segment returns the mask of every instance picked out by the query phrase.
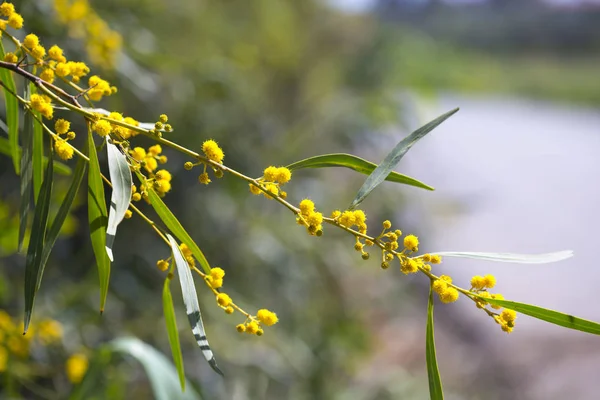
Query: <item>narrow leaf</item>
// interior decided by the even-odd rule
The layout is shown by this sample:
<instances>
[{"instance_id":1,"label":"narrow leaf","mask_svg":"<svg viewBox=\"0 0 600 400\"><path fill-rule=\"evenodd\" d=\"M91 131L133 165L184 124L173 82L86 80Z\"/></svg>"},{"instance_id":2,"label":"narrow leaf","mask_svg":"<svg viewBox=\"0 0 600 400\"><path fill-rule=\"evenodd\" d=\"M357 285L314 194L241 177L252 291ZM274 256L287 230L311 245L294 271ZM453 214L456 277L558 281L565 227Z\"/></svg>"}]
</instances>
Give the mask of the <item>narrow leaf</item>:
<instances>
[{"instance_id":1,"label":"narrow leaf","mask_svg":"<svg viewBox=\"0 0 600 400\"><path fill-rule=\"evenodd\" d=\"M16 94L16 88L12 72L4 68L0 68L0 79L6 86L7 90L3 90L6 108L6 118L8 126L9 144L10 154L12 158L15 171L18 175L20 172L20 155L18 151L19 107L18 109L18 101L9 91L9 90ZM5 52L2 44L0 40L0 59L4 60Z\"/></svg>"},{"instance_id":2,"label":"narrow leaf","mask_svg":"<svg viewBox=\"0 0 600 400\"><path fill-rule=\"evenodd\" d=\"M27 227L28 217L31 202L32 186L33 183L32 178L32 169L33 121L31 114L27 112L24 119L24 125L22 137L23 144L21 162L20 168L21 172L20 179L20 203L19 216L20 220L18 242L18 252L22 251L23 241L25 236L25 232Z\"/></svg>"},{"instance_id":3,"label":"narrow leaf","mask_svg":"<svg viewBox=\"0 0 600 400\"><path fill-rule=\"evenodd\" d=\"M369 175L352 202L348 208L353 209L365 199L378 185L382 183L397 165L402 158L413 145L440 124L459 110L457 107L430 122L413 132L408 136L399 142L389 154L385 158L381 164Z\"/></svg>"},{"instance_id":4,"label":"narrow leaf","mask_svg":"<svg viewBox=\"0 0 600 400\"><path fill-rule=\"evenodd\" d=\"M55 173L65 176L71 176L72 172L71 168L67 165L57 161L53 161ZM7 139L0 137L0 153L10 156L10 152L9 143ZM48 157L44 156L43 159L43 167L46 167L48 162ZM18 151L21 156L22 150L19 146ZM43 179L39 181L41 185Z\"/></svg>"},{"instance_id":5,"label":"narrow leaf","mask_svg":"<svg viewBox=\"0 0 600 400\"><path fill-rule=\"evenodd\" d=\"M42 125L35 119L33 119L33 176L34 198L37 203L42 180L44 159L43 142L43 134ZM35 93L36 89L34 84L30 82L30 93ZM41 114L37 111L33 111L39 120L41 118ZM58 165L55 163L56 168L58 173Z\"/></svg>"},{"instance_id":6,"label":"narrow leaf","mask_svg":"<svg viewBox=\"0 0 600 400\"><path fill-rule=\"evenodd\" d=\"M433 317L434 299L432 286L430 286L426 334L426 359L428 375L430 398L433 400L444 399L442 385L437 363L434 336L434 321Z\"/></svg>"},{"instance_id":7,"label":"narrow leaf","mask_svg":"<svg viewBox=\"0 0 600 400\"><path fill-rule=\"evenodd\" d=\"M589 333L597 335L600 335L600 324L595 322L583 319L570 315L544 308L528 304L505 300L500 300L478 296L476 296L488 303L510 309L532 317L564 327Z\"/></svg>"},{"instance_id":8,"label":"narrow leaf","mask_svg":"<svg viewBox=\"0 0 600 400\"><path fill-rule=\"evenodd\" d=\"M68 215L81 185L86 168L86 163L84 159L80 158L78 161L69 189L63 200L59 209L46 236L45 243L42 255L42 267L46 264L53 247L60 233L62 227Z\"/></svg>"},{"instance_id":9,"label":"narrow leaf","mask_svg":"<svg viewBox=\"0 0 600 400\"><path fill-rule=\"evenodd\" d=\"M472 252L433 252L431 253L447 257L466 258L511 263L534 264L540 264L561 261L569 258L573 256L573 252L569 250L550 253L533 254L494 253Z\"/></svg>"},{"instance_id":10,"label":"narrow leaf","mask_svg":"<svg viewBox=\"0 0 600 400\"><path fill-rule=\"evenodd\" d=\"M377 165L371 162L354 155L341 153L331 153L308 158L294 163L287 166L288 169L293 170L306 168L345 167L366 175L370 174L376 169ZM393 171L384 179L392 182L404 184L429 190L434 190L434 188L411 177Z\"/></svg>"},{"instance_id":11,"label":"narrow leaf","mask_svg":"<svg viewBox=\"0 0 600 400\"><path fill-rule=\"evenodd\" d=\"M133 357L142 364L150 382L153 393L153 398L157 400L196 400L201 397L194 389L191 384L187 382L188 389L182 393L175 369L167 358L153 347L135 338L121 338L111 342L110 349L114 352L125 354Z\"/></svg>"},{"instance_id":12,"label":"narrow leaf","mask_svg":"<svg viewBox=\"0 0 600 400\"><path fill-rule=\"evenodd\" d=\"M24 333L27 332L31 318L35 297L41 282L41 275L43 271L42 256L45 240L49 208L53 182L53 163L51 159L47 167L39 198L35 210L30 239L26 260L25 273L25 289L24 287L25 300Z\"/></svg>"},{"instance_id":13,"label":"narrow leaf","mask_svg":"<svg viewBox=\"0 0 600 400\"><path fill-rule=\"evenodd\" d=\"M194 283L190 267L182 254L178 245L174 238L169 234L167 234L171 247L182 290L183 299L189 323L192 328L192 332L205 358L213 369L222 376L223 374L218 367L216 361L208 343L202 319Z\"/></svg>"},{"instance_id":14,"label":"narrow leaf","mask_svg":"<svg viewBox=\"0 0 600 400\"><path fill-rule=\"evenodd\" d=\"M181 242L185 243L192 252L192 253L201 265L205 273L210 274L211 269L209 264L203 253L185 230L179 221L158 195L152 188L147 188L148 196L152 206L163 222L167 227ZM143 176L139 178L143 181Z\"/></svg>"},{"instance_id":15,"label":"narrow leaf","mask_svg":"<svg viewBox=\"0 0 600 400\"><path fill-rule=\"evenodd\" d=\"M170 287L171 278L167 278L164 283L163 290L163 307L167 331L172 355L178 374L182 391L185 391L185 377L183 361L179 338L174 307Z\"/></svg>"},{"instance_id":16,"label":"narrow leaf","mask_svg":"<svg viewBox=\"0 0 600 400\"><path fill-rule=\"evenodd\" d=\"M125 156L107 137L106 141L108 157L108 164L112 187L112 191L106 238L106 251L111 261L114 261L112 249L118 224L123 220L130 203L132 194L131 190L132 186L132 178L130 169Z\"/></svg>"},{"instance_id":17,"label":"narrow leaf","mask_svg":"<svg viewBox=\"0 0 600 400\"><path fill-rule=\"evenodd\" d=\"M110 272L110 261L106 252L106 237L107 215L103 185L98 158L91 130L88 127L88 153L89 161L88 184L88 216L92 245L98 268L100 284L100 312L103 313L108 291Z\"/></svg>"}]
</instances>

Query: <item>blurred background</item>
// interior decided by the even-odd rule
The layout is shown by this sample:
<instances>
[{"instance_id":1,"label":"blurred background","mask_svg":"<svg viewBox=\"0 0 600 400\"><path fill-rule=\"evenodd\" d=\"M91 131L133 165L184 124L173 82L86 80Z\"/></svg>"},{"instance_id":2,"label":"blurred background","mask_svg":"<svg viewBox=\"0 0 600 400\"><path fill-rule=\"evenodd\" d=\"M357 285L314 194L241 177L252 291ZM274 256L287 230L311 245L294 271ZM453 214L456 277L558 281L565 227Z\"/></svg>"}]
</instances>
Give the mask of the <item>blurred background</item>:
<instances>
[{"instance_id":1,"label":"blurred background","mask_svg":"<svg viewBox=\"0 0 600 400\"><path fill-rule=\"evenodd\" d=\"M89 60L93 70L119 88L119 92L98 105L146 122L166 112L175 131L168 137L194 150L211 137L224 147L226 165L257 177L267 165L286 165L308 156L336 152L352 153L378 163L401 138L429 120L457 106L462 109L408 153L397 169L437 188L435 192L385 183L362 204L374 233L386 218L395 226L420 237L422 251L464 250L533 253L573 249L576 257L559 263L537 266L487 263L449 259L435 269L467 287L471 275L492 273L498 277L497 291L508 299L531 303L598 321L596 260L600 169L600 0L254 0L203 0L174 2L163 0L22 0L14 3L26 20L25 33L37 32L45 46L60 44L69 59ZM225 315L202 284L197 285L209 341L226 378L220 378L206 364L189 331L178 288L172 284L188 380L207 399L417 399L428 397L424 341L428 285L423 276L403 276L397 267L383 272L375 258L365 262L352 248L354 239L330 227L321 238L309 237L281 205L249 194L246 184L227 176L206 186L197 183L197 170L184 171L185 158L166 148L174 189L164 198L212 263L226 270L225 290L246 309L270 308L281 320L260 338L235 332L239 317ZM107 307L99 317L98 277L89 238L84 192L52 254L37 298L34 319L58 321L63 332L51 347L29 343L29 354L8 354L19 380L0 383L5 398L66 398L72 387L65 374L65 360L74 353L86 354L115 338L134 335L170 356L160 297L165 275L155 267L156 260L168 257L169 251L139 217L124 222L119 228ZM520 316L514 333L508 335L464 298L455 304L436 306L436 341L441 374L448 399L596 399L600 349L598 338ZM0 307L18 322L22 317L25 256L16 252L20 185L8 157L0 157ZM286 191L293 204L308 196L325 212L347 205L366 178L346 169L296 171ZM151 399L151 387L139 364L114 359L94 392L94 398ZM56 211L70 181L64 178L55 189ZM152 143L141 136L132 144L147 147ZM83 138L84 125L75 126Z\"/></svg>"}]
</instances>

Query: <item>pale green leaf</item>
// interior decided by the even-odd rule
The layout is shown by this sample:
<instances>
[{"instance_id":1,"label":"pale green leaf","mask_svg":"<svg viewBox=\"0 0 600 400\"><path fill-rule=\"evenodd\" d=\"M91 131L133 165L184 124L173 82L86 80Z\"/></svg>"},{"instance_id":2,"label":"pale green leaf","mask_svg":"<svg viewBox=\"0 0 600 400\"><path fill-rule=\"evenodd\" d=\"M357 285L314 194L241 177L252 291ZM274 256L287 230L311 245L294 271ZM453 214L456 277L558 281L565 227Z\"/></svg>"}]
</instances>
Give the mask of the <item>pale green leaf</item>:
<instances>
[{"instance_id":1,"label":"pale green leaf","mask_svg":"<svg viewBox=\"0 0 600 400\"><path fill-rule=\"evenodd\" d=\"M437 364L435 344L434 333L434 319L433 315L434 299L432 286L430 286L427 320L426 335L426 362L427 366L430 397L433 400L443 400L444 396L443 395L442 384Z\"/></svg>"},{"instance_id":2,"label":"pale green leaf","mask_svg":"<svg viewBox=\"0 0 600 400\"><path fill-rule=\"evenodd\" d=\"M170 289L170 278L166 278L163 287L163 308L170 347L172 355L179 377L182 391L185 391L185 375L178 330L172 296Z\"/></svg>"},{"instance_id":3,"label":"pale green leaf","mask_svg":"<svg viewBox=\"0 0 600 400\"><path fill-rule=\"evenodd\" d=\"M12 72L4 68L0 68L0 79L8 89L2 90L5 99L6 117L8 127L9 143L10 154L12 158L15 171L18 175L20 172L20 154L18 151L19 146L18 142L19 116L19 112L18 101L14 95L8 92L16 93L16 87ZM5 53L1 40L0 42L0 59L4 60Z\"/></svg>"},{"instance_id":4,"label":"pale green leaf","mask_svg":"<svg viewBox=\"0 0 600 400\"><path fill-rule=\"evenodd\" d=\"M573 252L569 250L550 253L534 254L497 253L471 252L432 252L432 254L436 254L445 257L465 258L482 260L512 263L533 264L540 264L561 261L569 258L573 256Z\"/></svg>"}]
</instances>

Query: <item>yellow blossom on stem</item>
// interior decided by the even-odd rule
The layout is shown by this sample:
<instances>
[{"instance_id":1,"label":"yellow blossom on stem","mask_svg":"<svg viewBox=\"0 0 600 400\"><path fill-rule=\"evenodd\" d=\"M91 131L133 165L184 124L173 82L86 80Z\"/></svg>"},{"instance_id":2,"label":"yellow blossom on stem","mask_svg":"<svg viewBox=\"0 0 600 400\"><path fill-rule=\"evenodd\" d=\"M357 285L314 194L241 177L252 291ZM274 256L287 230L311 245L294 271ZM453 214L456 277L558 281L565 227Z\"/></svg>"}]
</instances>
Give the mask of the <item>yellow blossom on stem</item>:
<instances>
[{"instance_id":1,"label":"yellow blossom on stem","mask_svg":"<svg viewBox=\"0 0 600 400\"><path fill-rule=\"evenodd\" d=\"M103 137L104 137L110 134L112 130L111 124L108 121L104 120L100 120L96 122L92 125L92 129L99 135Z\"/></svg>"},{"instance_id":2,"label":"yellow blossom on stem","mask_svg":"<svg viewBox=\"0 0 600 400\"><path fill-rule=\"evenodd\" d=\"M9 2L5 2L0 5L0 14L3 16L8 17L16 12L13 4Z\"/></svg>"},{"instance_id":3,"label":"yellow blossom on stem","mask_svg":"<svg viewBox=\"0 0 600 400\"><path fill-rule=\"evenodd\" d=\"M471 286L475 289L481 290L485 288L486 284L485 279L481 276L477 275L472 277L470 282Z\"/></svg>"},{"instance_id":4,"label":"yellow blossom on stem","mask_svg":"<svg viewBox=\"0 0 600 400\"><path fill-rule=\"evenodd\" d=\"M262 323L268 326L272 326L278 322L278 318L276 314L266 309L259 309L257 313L257 319Z\"/></svg>"},{"instance_id":5,"label":"yellow blossom on stem","mask_svg":"<svg viewBox=\"0 0 600 400\"><path fill-rule=\"evenodd\" d=\"M485 287L492 289L496 284L496 279L493 275L489 274L484 276Z\"/></svg>"},{"instance_id":6,"label":"yellow blossom on stem","mask_svg":"<svg viewBox=\"0 0 600 400\"><path fill-rule=\"evenodd\" d=\"M207 185L211 182L211 178L210 180L208 173L204 172L205 173L200 174L198 178L199 183Z\"/></svg>"},{"instance_id":7,"label":"yellow blossom on stem","mask_svg":"<svg viewBox=\"0 0 600 400\"><path fill-rule=\"evenodd\" d=\"M8 25L13 28L16 29L20 29L23 27L23 23L24 21L21 15L15 12L10 15L8 19Z\"/></svg>"},{"instance_id":8,"label":"yellow blossom on stem","mask_svg":"<svg viewBox=\"0 0 600 400\"><path fill-rule=\"evenodd\" d=\"M207 158L218 163L222 163L224 156L224 152L214 140L206 140L202 146L202 150Z\"/></svg>"},{"instance_id":9,"label":"yellow blossom on stem","mask_svg":"<svg viewBox=\"0 0 600 400\"><path fill-rule=\"evenodd\" d=\"M443 303L450 303L454 302L458 299L459 295L459 292L455 288L449 287L445 289L447 290L442 291L439 295L440 299Z\"/></svg>"},{"instance_id":10,"label":"yellow blossom on stem","mask_svg":"<svg viewBox=\"0 0 600 400\"><path fill-rule=\"evenodd\" d=\"M31 34L26 35L24 39L23 40L23 44L26 48L31 49L32 49L38 45L39 45L39 39L37 35L31 33Z\"/></svg>"},{"instance_id":11,"label":"yellow blossom on stem","mask_svg":"<svg viewBox=\"0 0 600 400\"><path fill-rule=\"evenodd\" d=\"M161 259L162 260L158 260L156 266L157 264L157 268L162 271L166 271L168 269L169 265L170 264L166 261Z\"/></svg>"},{"instance_id":12,"label":"yellow blossom on stem","mask_svg":"<svg viewBox=\"0 0 600 400\"><path fill-rule=\"evenodd\" d=\"M417 236L410 234L412 235L407 235L404 239L403 243L405 248L411 251L417 251L418 249L419 242L418 237L415 237Z\"/></svg>"},{"instance_id":13,"label":"yellow blossom on stem","mask_svg":"<svg viewBox=\"0 0 600 400\"><path fill-rule=\"evenodd\" d=\"M60 135L68 132L70 128L70 122L64 119L58 119L55 123L55 129L56 133Z\"/></svg>"},{"instance_id":14,"label":"yellow blossom on stem","mask_svg":"<svg viewBox=\"0 0 600 400\"><path fill-rule=\"evenodd\" d=\"M210 276L214 279L223 279L225 275L225 271L221 268L217 267L213 267L210 271Z\"/></svg>"},{"instance_id":15,"label":"yellow blossom on stem","mask_svg":"<svg viewBox=\"0 0 600 400\"><path fill-rule=\"evenodd\" d=\"M216 296L216 300L218 304L222 307L229 307L232 302L232 298L231 300L230 296L225 293L220 293Z\"/></svg>"},{"instance_id":16,"label":"yellow blossom on stem","mask_svg":"<svg viewBox=\"0 0 600 400\"><path fill-rule=\"evenodd\" d=\"M54 145L54 149L57 155L63 160L68 160L72 158L73 156L74 151L72 146L66 142L67 141L61 138L57 138L59 139L56 139Z\"/></svg>"},{"instance_id":17,"label":"yellow blossom on stem","mask_svg":"<svg viewBox=\"0 0 600 400\"><path fill-rule=\"evenodd\" d=\"M10 63L15 63L18 61L18 57L13 53L9 52L10 53L6 53L4 57L4 61Z\"/></svg>"},{"instance_id":18,"label":"yellow blossom on stem","mask_svg":"<svg viewBox=\"0 0 600 400\"><path fill-rule=\"evenodd\" d=\"M255 334L258 332L259 328L258 322L252 321L248 323L245 328L245 332L251 334Z\"/></svg>"},{"instance_id":19,"label":"yellow blossom on stem","mask_svg":"<svg viewBox=\"0 0 600 400\"><path fill-rule=\"evenodd\" d=\"M48 50L48 56L55 61L66 62L66 60L64 56L63 55L63 50L59 47L60 46L54 45Z\"/></svg>"}]
</instances>

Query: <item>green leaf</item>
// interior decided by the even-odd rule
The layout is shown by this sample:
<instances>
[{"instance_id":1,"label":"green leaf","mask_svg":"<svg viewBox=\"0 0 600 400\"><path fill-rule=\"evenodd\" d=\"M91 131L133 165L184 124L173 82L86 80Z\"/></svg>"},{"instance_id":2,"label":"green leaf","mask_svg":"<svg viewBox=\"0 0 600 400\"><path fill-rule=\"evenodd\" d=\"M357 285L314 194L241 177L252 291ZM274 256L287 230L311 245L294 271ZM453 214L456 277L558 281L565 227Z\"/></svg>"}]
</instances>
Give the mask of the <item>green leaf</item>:
<instances>
[{"instance_id":1,"label":"green leaf","mask_svg":"<svg viewBox=\"0 0 600 400\"><path fill-rule=\"evenodd\" d=\"M148 196L152 206L163 222L172 233L182 242L186 244L202 267L205 273L210 274L210 266L203 253L185 230L181 224L162 200L152 188L147 188ZM143 176L138 173L141 181L144 182Z\"/></svg>"},{"instance_id":2,"label":"green leaf","mask_svg":"<svg viewBox=\"0 0 600 400\"><path fill-rule=\"evenodd\" d=\"M92 244L98 268L100 283L100 312L103 313L108 291L110 272L110 261L105 249L106 243L107 211L105 202L104 189L96 150L91 130L92 129L88 128L88 155L89 159L88 186L88 217Z\"/></svg>"},{"instance_id":3,"label":"green leaf","mask_svg":"<svg viewBox=\"0 0 600 400\"><path fill-rule=\"evenodd\" d=\"M370 174L376 169L377 165L371 162L354 155L341 153L331 153L308 158L294 163L287 166L288 169L293 170L305 168L345 167L366 175ZM434 188L411 177L393 171L384 179L388 181L404 184L429 190L434 190Z\"/></svg>"},{"instance_id":4,"label":"green leaf","mask_svg":"<svg viewBox=\"0 0 600 400\"><path fill-rule=\"evenodd\" d=\"M20 155L18 151L19 107L18 109L18 101L9 91L9 90L16 94L16 88L12 72L4 68L0 68L0 79L6 86L8 90L2 90L4 94L6 107L6 118L8 126L9 144L10 154L12 158L15 171L18 175L20 172ZM0 59L4 60L5 53L1 40L0 43Z\"/></svg>"},{"instance_id":5,"label":"green leaf","mask_svg":"<svg viewBox=\"0 0 600 400\"><path fill-rule=\"evenodd\" d=\"M443 394L442 385L437 363L434 336L434 321L433 317L434 299L432 286L430 286L426 334L426 359L428 375L430 398L433 400L442 399L444 398Z\"/></svg>"},{"instance_id":6,"label":"green leaf","mask_svg":"<svg viewBox=\"0 0 600 400\"><path fill-rule=\"evenodd\" d=\"M33 121L33 174L34 196L35 201L37 202L41 185L43 172L43 164L45 160L43 146L43 133L42 126L35 118ZM31 82L29 86L30 88L30 93L36 93L35 85ZM41 120L41 114L37 111L33 111L37 118ZM55 161L55 165L58 173L58 165Z\"/></svg>"},{"instance_id":7,"label":"green leaf","mask_svg":"<svg viewBox=\"0 0 600 400\"><path fill-rule=\"evenodd\" d=\"M350 210L356 208L378 185L382 183L397 165L402 158L413 145L440 124L459 110L459 108L455 108L423 126L412 133L397 144L392 151L388 154L380 165L369 175L352 202L348 208Z\"/></svg>"},{"instance_id":8,"label":"green leaf","mask_svg":"<svg viewBox=\"0 0 600 400\"><path fill-rule=\"evenodd\" d=\"M70 176L72 173L72 169L67 165L57 161L53 161L54 167L56 173L65 176ZM5 154L10 156L10 152L9 143L7 139L0 137L0 153ZM43 166L46 167L48 163L48 157L44 156L43 159ZM19 146L18 152L22 155L22 150Z\"/></svg>"},{"instance_id":9,"label":"green leaf","mask_svg":"<svg viewBox=\"0 0 600 400\"><path fill-rule=\"evenodd\" d=\"M22 251L23 243L27 226L29 210L30 209L33 179L32 175L33 127L33 118L28 111L24 117L24 125L22 137L23 145L20 169L21 170L20 181L20 198L19 219L18 252Z\"/></svg>"},{"instance_id":10,"label":"green leaf","mask_svg":"<svg viewBox=\"0 0 600 400\"><path fill-rule=\"evenodd\" d=\"M183 297L183 301L186 308L186 312L191 328L198 345L202 351L203 355L213 370L222 375L223 374L218 367L216 361L208 343L202 319L196 291L190 268L174 238L169 234L167 234L178 274Z\"/></svg>"},{"instance_id":11,"label":"green leaf","mask_svg":"<svg viewBox=\"0 0 600 400\"><path fill-rule=\"evenodd\" d=\"M199 399L200 395L195 391L189 382L187 382L187 390L182 393L177 373L169 360L154 348L136 338L121 338L111 342L110 347L112 351L132 356L140 362L144 368L148 377L156 400L173 400L171 399L192 400Z\"/></svg>"},{"instance_id":12,"label":"green leaf","mask_svg":"<svg viewBox=\"0 0 600 400\"><path fill-rule=\"evenodd\" d=\"M561 326L568 328L598 335L600 335L600 324L592 321L586 320L570 315L540 307L523 303L505 300L500 300L478 296L476 296L488 303L510 309L535 318Z\"/></svg>"},{"instance_id":13,"label":"green leaf","mask_svg":"<svg viewBox=\"0 0 600 400\"><path fill-rule=\"evenodd\" d=\"M46 231L53 181L53 164L52 159L48 164L42 185L39 198L35 210L30 240L26 259L25 274L25 289L24 287L25 300L24 334L28 329L31 318L35 297L40 285L44 266L42 262L42 257L45 241Z\"/></svg>"},{"instance_id":14,"label":"green leaf","mask_svg":"<svg viewBox=\"0 0 600 400\"><path fill-rule=\"evenodd\" d=\"M163 287L163 307L167 331L172 355L179 377L182 391L185 391L185 377L183 361L180 344L172 296L170 289L170 278L166 278Z\"/></svg>"},{"instance_id":15,"label":"green leaf","mask_svg":"<svg viewBox=\"0 0 600 400\"><path fill-rule=\"evenodd\" d=\"M431 253L446 257L466 258L490 261L529 264L540 264L560 261L572 257L574 253L570 250L566 250L552 253L534 254L495 253L471 252L433 252Z\"/></svg>"},{"instance_id":16,"label":"green leaf","mask_svg":"<svg viewBox=\"0 0 600 400\"><path fill-rule=\"evenodd\" d=\"M45 243L42 255L42 265L45 265L48 259L52 249L60 233L62 227L68 215L81 185L86 168L86 160L79 158L69 189L63 200L59 209L46 236Z\"/></svg>"},{"instance_id":17,"label":"green leaf","mask_svg":"<svg viewBox=\"0 0 600 400\"><path fill-rule=\"evenodd\" d=\"M112 189L110 208L108 219L106 246L106 251L111 261L114 261L112 249L118 224L122 221L129 207L132 195L132 180L131 171L125 155L118 149L118 147L110 142L107 137L106 143L108 158L108 163Z\"/></svg>"}]
</instances>

